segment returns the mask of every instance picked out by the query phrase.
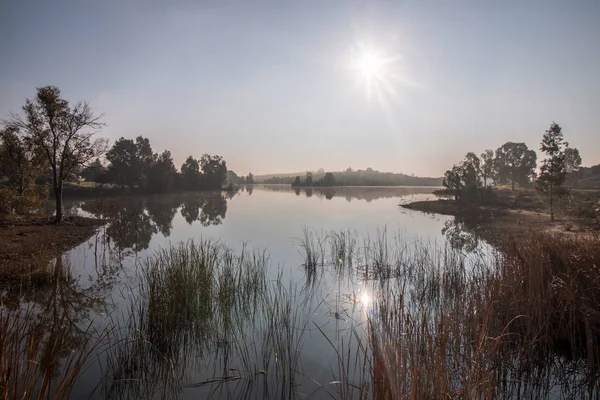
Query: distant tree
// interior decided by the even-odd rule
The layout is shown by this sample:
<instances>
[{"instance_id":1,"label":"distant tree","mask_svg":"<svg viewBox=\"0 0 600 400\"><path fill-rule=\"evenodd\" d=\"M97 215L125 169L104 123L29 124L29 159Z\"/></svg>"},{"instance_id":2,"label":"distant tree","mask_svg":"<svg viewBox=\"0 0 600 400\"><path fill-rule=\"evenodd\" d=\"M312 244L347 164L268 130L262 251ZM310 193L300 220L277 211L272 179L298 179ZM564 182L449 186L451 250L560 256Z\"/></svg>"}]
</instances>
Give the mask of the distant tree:
<instances>
[{"instance_id":1,"label":"distant tree","mask_svg":"<svg viewBox=\"0 0 600 400\"><path fill-rule=\"evenodd\" d=\"M249 173L245 180L245 183L248 184L254 184L254 180L253 175L252 173Z\"/></svg>"},{"instance_id":2,"label":"distant tree","mask_svg":"<svg viewBox=\"0 0 600 400\"><path fill-rule=\"evenodd\" d=\"M227 169L226 162L219 156L211 156L205 153L200 160L200 164L202 172L202 183L204 188L216 190L221 188L226 179L227 173Z\"/></svg>"},{"instance_id":3,"label":"distant tree","mask_svg":"<svg viewBox=\"0 0 600 400\"><path fill-rule=\"evenodd\" d=\"M305 185L308 186L312 186L313 182L313 180L312 173L308 172L307 172L306 176Z\"/></svg>"},{"instance_id":4,"label":"distant tree","mask_svg":"<svg viewBox=\"0 0 600 400\"><path fill-rule=\"evenodd\" d=\"M108 174L111 181L116 184L132 187L137 186L142 188L147 186L148 176L155 160L156 155L154 154L148 139L138 136L135 140L122 138L116 141L113 146L108 152L106 157L110 164L108 170Z\"/></svg>"},{"instance_id":5,"label":"distant tree","mask_svg":"<svg viewBox=\"0 0 600 400\"><path fill-rule=\"evenodd\" d=\"M28 190L33 189L35 182L44 172L47 165L46 159L40 148L31 145L25 141L23 137L19 134L17 129L9 127L0 131L0 170L7 179L10 187L20 196L25 195Z\"/></svg>"},{"instance_id":6,"label":"distant tree","mask_svg":"<svg viewBox=\"0 0 600 400\"><path fill-rule=\"evenodd\" d=\"M582 160L578 149L569 147L566 147L564 152L565 158L565 166L567 174L567 179L572 185L576 187L578 182L579 177L579 173L582 162Z\"/></svg>"},{"instance_id":7,"label":"distant tree","mask_svg":"<svg viewBox=\"0 0 600 400\"><path fill-rule=\"evenodd\" d=\"M455 165L450 169L445 172L443 181L443 185L447 190L450 194L454 195L456 200L459 201L464 189L462 165Z\"/></svg>"},{"instance_id":8,"label":"distant tree","mask_svg":"<svg viewBox=\"0 0 600 400\"><path fill-rule=\"evenodd\" d=\"M487 183L488 179L492 179L494 171L494 154L493 150L488 149L483 153L481 155L481 173L485 189L487 187Z\"/></svg>"},{"instance_id":9,"label":"distant tree","mask_svg":"<svg viewBox=\"0 0 600 400\"><path fill-rule=\"evenodd\" d=\"M107 141L99 139L93 140L97 132L103 125L101 121L102 115L96 117L87 103L78 101L74 106L70 106L67 100L62 99L60 90L55 86L38 87L36 97L33 101L28 99L23 107L24 115L13 114L8 124L30 146L40 149L52 171L52 187L55 198L56 213L54 222L61 223L63 213L63 185L64 181L75 167L82 165L86 165L105 151Z\"/></svg>"},{"instance_id":10,"label":"distant tree","mask_svg":"<svg viewBox=\"0 0 600 400\"><path fill-rule=\"evenodd\" d=\"M468 152L465 157L465 159L463 162L463 166L468 169L469 173L473 174L473 180L478 181L482 179L482 174L481 161L476 154L472 152Z\"/></svg>"},{"instance_id":11,"label":"distant tree","mask_svg":"<svg viewBox=\"0 0 600 400\"><path fill-rule=\"evenodd\" d=\"M106 179L107 170L104 166L99 158L95 158L97 159L90 165L85 168L81 171L81 176L87 181L95 182L100 183L105 183Z\"/></svg>"},{"instance_id":12,"label":"distant tree","mask_svg":"<svg viewBox=\"0 0 600 400\"><path fill-rule=\"evenodd\" d=\"M455 196L456 201L463 202L472 202L478 200L479 196L479 190L482 186L482 182L480 178L481 173L480 160L474 153L469 152L463 161L455 166L450 170L446 171L443 182L444 187L446 187L449 192Z\"/></svg>"},{"instance_id":13,"label":"distant tree","mask_svg":"<svg viewBox=\"0 0 600 400\"><path fill-rule=\"evenodd\" d=\"M150 172L158 156L159 155L154 153L150 144L149 139L138 136L135 141L136 155L136 159L137 163L136 168L139 175L139 179L138 183L140 187L147 187L149 178Z\"/></svg>"},{"instance_id":14,"label":"distant tree","mask_svg":"<svg viewBox=\"0 0 600 400\"><path fill-rule=\"evenodd\" d=\"M567 173L566 157L565 153L569 143L563 141L562 128L554 122L552 122L550 129L546 130L541 143L541 151L545 153L546 157L542 162L540 174L537 180L538 189L547 196L549 197L550 202L551 220L554 221L554 202L555 198L565 193L563 186Z\"/></svg>"},{"instance_id":15,"label":"distant tree","mask_svg":"<svg viewBox=\"0 0 600 400\"><path fill-rule=\"evenodd\" d=\"M566 147L564 151L566 173L572 173L578 171L582 163L582 160L578 149L570 147Z\"/></svg>"},{"instance_id":16,"label":"distant tree","mask_svg":"<svg viewBox=\"0 0 600 400\"><path fill-rule=\"evenodd\" d=\"M181 173L184 187L188 190L199 190L201 183L201 178L200 166L199 162L190 155L185 161L181 167Z\"/></svg>"},{"instance_id":17,"label":"distant tree","mask_svg":"<svg viewBox=\"0 0 600 400\"><path fill-rule=\"evenodd\" d=\"M132 139L126 139L122 137L113 144L111 149L107 152L106 157L110 164L108 168L108 172L110 181L119 185L133 187L140 182L141 172L137 158L137 151L135 143Z\"/></svg>"},{"instance_id":18,"label":"distant tree","mask_svg":"<svg viewBox=\"0 0 600 400\"><path fill-rule=\"evenodd\" d=\"M327 172L324 177L322 182L323 184L323 186L334 186L336 182L336 179L333 173L329 172Z\"/></svg>"},{"instance_id":19,"label":"distant tree","mask_svg":"<svg viewBox=\"0 0 600 400\"><path fill-rule=\"evenodd\" d=\"M147 187L154 192L161 192L163 193L171 191L174 187L176 182L177 170L174 164L170 151L166 150L159 155L157 154L153 156L154 161L148 170L147 181Z\"/></svg>"},{"instance_id":20,"label":"distant tree","mask_svg":"<svg viewBox=\"0 0 600 400\"><path fill-rule=\"evenodd\" d=\"M535 173L537 157L535 151L528 149L525 143L519 143L507 142L496 150L496 156L494 160L495 175L499 183L504 184L510 181L513 192L517 183L523 185L528 184L531 180L535 178Z\"/></svg>"},{"instance_id":21,"label":"distant tree","mask_svg":"<svg viewBox=\"0 0 600 400\"><path fill-rule=\"evenodd\" d=\"M295 180L292 182L292 186L297 187L297 186L301 186L301 181L299 176L296 176Z\"/></svg>"},{"instance_id":22,"label":"distant tree","mask_svg":"<svg viewBox=\"0 0 600 400\"><path fill-rule=\"evenodd\" d=\"M234 171L230 170L227 173L227 177L226 179L229 184L240 184L245 182L245 178L243 176L241 177L237 175Z\"/></svg>"}]
</instances>

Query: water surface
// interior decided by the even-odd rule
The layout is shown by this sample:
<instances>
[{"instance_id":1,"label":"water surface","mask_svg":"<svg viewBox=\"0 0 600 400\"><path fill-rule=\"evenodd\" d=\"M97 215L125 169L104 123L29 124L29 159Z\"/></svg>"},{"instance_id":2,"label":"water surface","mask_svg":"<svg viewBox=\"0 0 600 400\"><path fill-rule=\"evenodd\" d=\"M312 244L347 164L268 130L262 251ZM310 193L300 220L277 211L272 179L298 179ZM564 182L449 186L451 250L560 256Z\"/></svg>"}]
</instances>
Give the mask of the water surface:
<instances>
[{"instance_id":1,"label":"water surface","mask_svg":"<svg viewBox=\"0 0 600 400\"><path fill-rule=\"evenodd\" d=\"M41 313L53 313L69 321L72 326L69 331L74 349L91 327L98 332L117 324L116 334L125 340L135 334L140 316L139 300L140 267L160 250L181 242L209 240L225 244L235 251L258 249L268 257L267 277L273 295L290 306L288 313L297 318L291 328L286 316L275 329L258 322L245 319L254 306L250 305L232 320L239 324L218 333L222 338L203 339L205 343L178 341L175 352L151 363L153 367L141 373L140 361L132 368L122 366L140 355L122 354L154 351L130 346L120 352L114 348L104 349L89 363L73 394L75 398L87 394L95 387L94 397L127 397L232 398L295 397L330 398L325 387L337 378L339 355L331 345L353 347L352 343L366 336L366 318L376 311L369 308L374 291L373 286L382 279L372 271L354 271L340 275L340 269L318 268L316 273L307 272L300 241L305 229L317 243L335 232L344 232L355 238L357 251L372 246L383 237L409 250L414 243L427 243L438 249L447 247L448 227L453 217L428 214L400 208L401 203L434 198L431 187L366 188L344 187L329 189L294 189L288 186L254 185L235 192L191 193L175 195L132 196L115 199L71 201L67 205L69 214L102 216L110 221L92 238L53 262L55 280L43 287L5 291L5 297L33 306ZM286 325L290 330L280 342L298 354L290 375L265 370L265 354L273 351L265 340L267 330L283 331ZM244 376L236 381L215 385L189 386L221 376ZM247 378L248 370L265 375L271 386L255 387L256 379ZM322 263L337 265L336 255L328 248L323 251ZM486 250L486 244L476 241L469 250ZM361 381L360 368L350 377L357 382ZM224 317L211 315L211 323Z\"/></svg>"}]
</instances>

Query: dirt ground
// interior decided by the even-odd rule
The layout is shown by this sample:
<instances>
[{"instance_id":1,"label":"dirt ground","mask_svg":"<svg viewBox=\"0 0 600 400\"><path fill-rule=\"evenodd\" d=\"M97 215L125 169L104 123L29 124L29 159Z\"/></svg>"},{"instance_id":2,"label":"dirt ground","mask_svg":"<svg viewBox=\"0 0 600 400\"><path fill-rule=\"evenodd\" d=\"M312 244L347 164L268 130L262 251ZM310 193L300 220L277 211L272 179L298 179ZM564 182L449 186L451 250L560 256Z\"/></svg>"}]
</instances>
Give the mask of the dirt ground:
<instances>
[{"instance_id":1,"label":"dirt ground","mask_svg":"<svg viewBox=\"0 0 600 400\"><path fill-rule=\"evenodd\" d=\"M51 218L33 217L31 218L13 218L0 220L0 279L30 274L35 272L40 266L44 266L54 257L72 248L90 238L104 221L98 219L78 217L66 217L61 224L55 225Z\"/></svg>"}]
</instances>

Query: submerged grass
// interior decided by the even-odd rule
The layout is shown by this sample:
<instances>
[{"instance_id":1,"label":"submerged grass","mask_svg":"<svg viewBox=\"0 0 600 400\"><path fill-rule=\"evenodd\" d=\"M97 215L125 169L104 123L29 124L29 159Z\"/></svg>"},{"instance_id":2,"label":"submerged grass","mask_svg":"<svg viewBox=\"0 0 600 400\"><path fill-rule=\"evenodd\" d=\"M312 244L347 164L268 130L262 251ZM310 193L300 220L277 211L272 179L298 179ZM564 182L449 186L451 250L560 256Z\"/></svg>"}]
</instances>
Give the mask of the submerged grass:
<instances>
[{"instance_id":1,"label":"submerged grass","mask_svg":"<svg viewBox=\"0 0 600 400\"><path fill-rule=\"evenodd\" d=\"M336 284L335 313L322 310L333 287L305 292L279 274L270 280L267 254L244 247L238 252L211 240L182 243L157 252L140 267L128 310L114 318L104 334L112 339L101 361L104 376L99 391L106 398L175 398L185 390L200 398L330 398L353 399L499 398L538 398L542 397L595 398L600 394L600 241L597 237L532 234L498 243L498 249L468 255L445 245L420 241L409 242L399 234L392 237L382 228L373 239L347 231L316 234L306 229L300 242L305 275L329 274L331 280L318 285ZM0 328L0 398L29 398L32 392L49 399L67 397L98 346L91 338L75 351L65 352L68 336L39 330L35 315L2 309ZM316 373L312 352L319 341L330 353L322 356L320 368L329 373L329 381ZM341 281L360 286L360 295L351 292L351 306L344 305ZM58 360L67 368L47 367L49 360ZM308 301L307 296L323 296L322 300Z\"/></svg>"},{"instance_id":2,"label":"submerged grass","mask_svg":"<svg viewBox=\"0 0 600 400\"><path fill-rule=\"evenodd\" d=\"M533 234L524 239L508 240L501 244L498 252L466 262L464 257L452 250L440 249L436 252L423 245L409 252L398 253L383 265L404 265L403 274L383 286L374 286L374 302L369 319L368 343L362 342L363 357L371 359L368 398L387 399L420 398L538 398L552 395L570 398L594 398L599 395L600 285L600 240L591 236L572 237L548 234ZM380 260L389 260L380 240L366 257L366 266L377 265ZM353 390L350 395L339 393L341 398L365 398L365 391L362 385L360 391ZM341 365L347 365L350 357L333 344ZM349 384L351 372L347 366L339 375L339 380ZM402 259L407 253L411 262Z\"/></svg>"},{"instance_id":3,"label":"submerged grass","mask_svg":"<svg viewBox=\"0 0 600 400\"><path fill-rule=\"evenodd\" d=\"M31 308L23 309L8 309L0 305L0 399L64 399L69 397L76 382L94 359L93 355L107 344L108 329L97 337L90 328L91 324L83 333L84 339L79 343L74 344L70 335L71 325L65 316L52 321L49 316L40 316ZM92 386L89 390L91 396L95 390ZM51 323L52 330L44 329Z\"/></svg>"}]
</instances>

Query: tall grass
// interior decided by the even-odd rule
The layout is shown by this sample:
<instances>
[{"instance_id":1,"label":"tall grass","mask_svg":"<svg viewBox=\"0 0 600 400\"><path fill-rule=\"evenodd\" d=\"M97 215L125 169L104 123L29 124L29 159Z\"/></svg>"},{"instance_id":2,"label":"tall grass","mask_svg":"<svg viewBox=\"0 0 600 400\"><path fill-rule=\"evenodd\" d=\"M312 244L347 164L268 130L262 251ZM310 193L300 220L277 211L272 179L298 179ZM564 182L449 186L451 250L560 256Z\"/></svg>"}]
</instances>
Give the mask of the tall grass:
<instances>
[{"instance_id":1,"label":"tall grass","mask_svg":"<svg viewBox=\"0 0 600 400\"><path fill-rule=\"evenodd\" d=\"M58 320L51 320L51 316L37 314L32 308L23 309L8 309L1 305L0 313L0 399L64 399L69 397L76 382L94 359L93 354L106 345L108 330L97 336L89 328L83 332L84 338L81 343L73 343L70 337L71 323L64 315ZM94 387L89 387L89 395L93 395ZM43 326L52 326L52 330L46 330Z\"/></svg>"},{"instance_id":2,"label":"tall grass","mask_svg":"<svg viewBox=\"0 0 600 400\"><path fill-rule=\"evenodd\" d=\"M411 261L403 271L403 275L384 286L373 285L376 299L369 318L369 339L360 346L371 372L360 389L339 393L339 397L389 399L418 398L501 398L514 397L537 398L555 395L573 398L598 397L599 392L600 286L600 243L597 238L583 236L575 237L547 234L533 234L518 241L508 240L500 244L499 252L477 259L468 265L454 250L440 249L436 251L426 246L419 246L408 253ZM352 384L349 358L358 359L332 345L345 369L339 371L340 382ZM375 261L387 258L385 250L378 242L372 257ZM369 388L365 396L365 382Z\"/></svg>"},{"instance_id":3,"label":"tall grass","mask_svg":"<svg viewBox=\"0 0 600 400\"><path fill-rule=\"evenodd\" d=\"M140 266L128 308L117 314L103 335L110 336L110 346L100 349L93 336L75 351L63 352L69 340L66 333L40 331L36 315L3 309L0 325L0 397L10 399L35 397L66 398L95 353L107 350L101 361L104 376L98 392L108 398L176 398L185 391L200 398L314 398L369 399L479 398L597 397L600 393L599 381L600 353L600 241L596 237L535 234L498 242L498 249L467 255L449 246L421 241L408 242L402 235L391 235L383 228L372 238L345 231L318 234L305 229L300 244L305 274L323 276L321 290L303 291L296 282L285 282L282 272L273 281L268 279L269 260L265 253L243 247L239 252L211 240L182 243L157 252ZM329 380L304 363L315 358L329 364L319 366L330 371ZM330 291L336 285L335 312L320 309L333 302ZM318 340L328 346L329 354L314 354ZM363 294L349 293L358 283ZM348 296L351 307L342 302ZM55 367L58 359L64 368Z\"/></svg>"}]
</instances>

